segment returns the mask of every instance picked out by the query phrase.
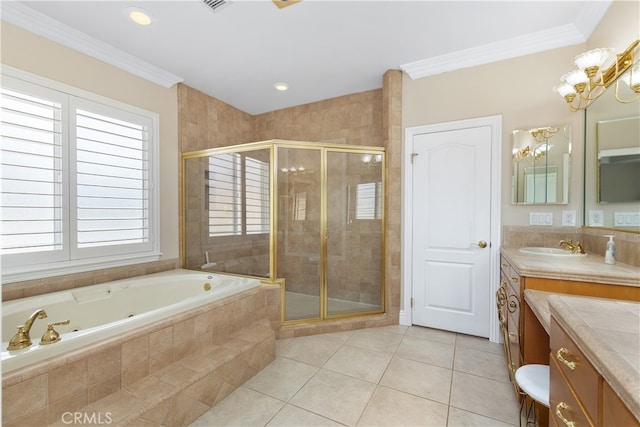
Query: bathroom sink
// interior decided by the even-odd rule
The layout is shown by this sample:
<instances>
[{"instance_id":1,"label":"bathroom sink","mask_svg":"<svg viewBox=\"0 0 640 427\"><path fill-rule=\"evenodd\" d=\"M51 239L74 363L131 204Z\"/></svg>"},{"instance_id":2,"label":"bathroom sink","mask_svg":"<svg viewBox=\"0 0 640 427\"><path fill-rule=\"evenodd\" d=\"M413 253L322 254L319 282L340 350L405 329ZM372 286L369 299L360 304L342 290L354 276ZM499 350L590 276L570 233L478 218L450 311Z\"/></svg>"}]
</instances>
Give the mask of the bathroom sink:
<instances>
[{"instance_id":1,"label":"bathroom sink","mask_svg":"<svg viewBox=\"0 0 640 427\"><path fill-rule=\"evenodd\" d=\"M519 249L520 252L531 254L559 257L577 257L586 256L586 254L576 253L571 252L571 251L559 248L537 247L524 247Z\"/></svg>"}]
</instances>

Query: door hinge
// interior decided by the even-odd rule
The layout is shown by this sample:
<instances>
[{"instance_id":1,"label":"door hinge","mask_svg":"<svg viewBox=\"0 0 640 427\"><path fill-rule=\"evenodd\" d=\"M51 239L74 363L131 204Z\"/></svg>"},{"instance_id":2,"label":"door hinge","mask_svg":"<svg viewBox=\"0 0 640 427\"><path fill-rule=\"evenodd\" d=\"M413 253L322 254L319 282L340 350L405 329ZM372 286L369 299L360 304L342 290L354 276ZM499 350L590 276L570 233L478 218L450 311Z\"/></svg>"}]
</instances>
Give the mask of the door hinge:
<instances>
[{"instance_id":1,"label":"door hinge","mask_svg":"<svg viewBox=\"0 0 640 427\"><path fill-rule=\"evenodd\" d=\"M411 156L411 164L413 164L414 160L415 157L418 156L418 153L412 153Z\"/></svg>"},{"instance_id":2,"label":"door hinge","mask_svg":"<svg viewBox=\"0 0 640 427\"><path fill-rule=\"evenodd\" d=\"M410 308L413 308L414 302L413 296L410 300Z\"/></svg>"}]
</instances>

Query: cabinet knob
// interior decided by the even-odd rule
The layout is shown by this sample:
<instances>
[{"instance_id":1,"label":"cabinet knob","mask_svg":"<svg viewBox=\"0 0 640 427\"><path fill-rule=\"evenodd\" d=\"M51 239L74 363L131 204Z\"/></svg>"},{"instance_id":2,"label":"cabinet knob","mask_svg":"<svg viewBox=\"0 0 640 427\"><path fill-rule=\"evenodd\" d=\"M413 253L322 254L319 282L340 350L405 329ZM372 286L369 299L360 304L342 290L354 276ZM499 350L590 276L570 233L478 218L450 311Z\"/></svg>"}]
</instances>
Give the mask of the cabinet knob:
<instances>
[{"instance_id":1,"label":"cabinet knob","mask_svg":"<svg viewBox=\"0 0 640 427\"><path fill-rule=\"evenodd\" d=\"M565 355L566 356L571 354L568 349L567 349L563 347L559 349L558 349L556 353L556 357L558 361L559 361L569 368L571 370L575 370L576 366L576 362L565 359Z\"/></svg>"},{"instance_id":2,"label":"cabinet knob","mask_svg":"<svg viewBox=\"0 0 640 427\"><path fill-rule=\"evenodd\" d=\"M570 408L569 407L566 403L562 402L559 402L555 409L556 416L568 427L575 427L576 423L573 421L568 420L562 413L562 410L566 410Z\"/></svg>"}]
</instances>

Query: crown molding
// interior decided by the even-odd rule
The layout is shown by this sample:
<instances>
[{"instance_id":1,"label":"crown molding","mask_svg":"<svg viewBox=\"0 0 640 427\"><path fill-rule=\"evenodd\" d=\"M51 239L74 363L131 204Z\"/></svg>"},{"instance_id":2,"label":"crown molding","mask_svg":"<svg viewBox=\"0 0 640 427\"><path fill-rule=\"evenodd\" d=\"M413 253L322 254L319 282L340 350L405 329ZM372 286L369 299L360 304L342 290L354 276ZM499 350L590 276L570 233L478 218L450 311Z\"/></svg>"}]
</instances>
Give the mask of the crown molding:
<instances>
[{"instance_id":1,"label":"crown molding","mask_svg":"<svg viewBox=\"0 0 640 427\"><path fill-rule=\"evenodd\" d=\"M598 1L588 1L584 2L582 8L577 16L575 20L575 24L582 33L584 37L585 41L589 38L594 30L606 13L613 2L612 0L600 0Z\"/></svg>"},{"instance_id":2,"label":"crown molding","mask_svg":"<svg viewBox=\"0 0 640 427\"><path fill-rule=\"evenodd\" d=\"M26 30L97 59L164 87L168 88L184 80L184 79L101 41L15 1L1 1L2 20L20 27Z\"/></svg>"},{"instance_id":3,"label":"crown molding","mask_svg":"<svg viewBox=\"0 0 640 427\"><path fill-rule=\"evenodd\" d=\"M558 27L468 49L458 51L422 60L400 65L401 69L409 75L411 79L417 79L452 71L476 66L544 51L577 44L586 42L582 33L573 23Z\"/></svg>"},{"instance_id":4,"label":"crown molding","mask_svg":"<svg viewBox=\"0 0 640 427\"><path fill-rule=\"evenodd\" d=\"M458 51L422 60L400 65L401 69L407 73L412 79L416 79L447 72L540 52L586 42L593 31L611 6L613 0L603 0L599 1L585 1L574 22L566 25L477 47Z\"/></svg>"}]
</instances>

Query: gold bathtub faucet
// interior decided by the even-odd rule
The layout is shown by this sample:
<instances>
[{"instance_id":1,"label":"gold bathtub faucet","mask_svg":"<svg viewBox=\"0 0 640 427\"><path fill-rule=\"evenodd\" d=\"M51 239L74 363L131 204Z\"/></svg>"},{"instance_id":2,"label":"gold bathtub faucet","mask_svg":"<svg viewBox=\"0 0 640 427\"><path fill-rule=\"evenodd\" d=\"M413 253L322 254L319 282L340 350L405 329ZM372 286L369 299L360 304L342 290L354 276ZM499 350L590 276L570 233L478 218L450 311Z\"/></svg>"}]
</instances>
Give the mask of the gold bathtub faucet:
<instances>
[{"instance_id":1,"label":"gold bathtub faucet","mask_svg":"<svg viewBox=\"0 0 640 427\"><path fill-rule=\"evenodd\" d=\"M43 319L47 317L47 314L44 309L38 309L30 316L24 324L17 327L18 329L17 333L11 339L7 348L9 351L22 349L31 346L32 342L29 333L34 321L37 319Z\"/></svg>"},{"instance_id":2,"label":"gold bathtub faucet","mask_svg":"<svg viewBox=\"0 0 640 427\"><path fill-rule=\"evenodd\" d=\"M561 240L557 246L561 246L565 245L567 250L568 250L574 253L584 254L585 252L581 245L579 241L574 244L571 239L567 240Z\"/></svg>"}]
</instances>

